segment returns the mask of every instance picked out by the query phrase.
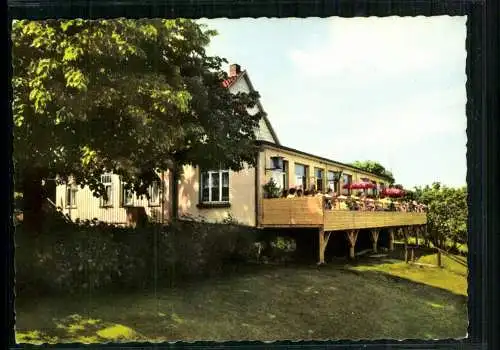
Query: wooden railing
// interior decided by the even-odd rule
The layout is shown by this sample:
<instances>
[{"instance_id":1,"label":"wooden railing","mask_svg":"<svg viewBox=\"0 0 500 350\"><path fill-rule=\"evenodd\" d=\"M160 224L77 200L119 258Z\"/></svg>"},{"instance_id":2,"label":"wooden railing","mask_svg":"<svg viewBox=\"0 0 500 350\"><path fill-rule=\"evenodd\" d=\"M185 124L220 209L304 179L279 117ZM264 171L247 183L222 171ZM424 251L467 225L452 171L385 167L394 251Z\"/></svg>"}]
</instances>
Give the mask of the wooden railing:
<instances>
[{"instance_id":1,"label":"wooden railing","mask_svg":"<svg viewBox=\"0 0 500 350\"><path fill-rule=\"evenodd\" d=\"M282 198L274 199L264 199L262 203L261 226L273 227L284 227L288 226L305 227L319 227L323 225L323 207L321 198L315 197L301 197L299 198L292 198L286 199Z\"/></svg>"},{"instance_id":2,"label":"wooden railing","mask_svg":"<svg viewBox=\"0 0 500 350\"><path fill-rule=\"evenodd\" d=\"M333 210L325 210L324 215L324 224L325 230L361 229L403 226L420 225L426 224L426 213L404 212L368 211Z\"/></svg>"},{"instance_id":3,"label":"wooden railing","mask_svg":"<svg viewBox=\"0 0 500 350\"><path fill-rule=\"evenodd\" d=\"M278 199L263 199L262 204L260 222L260 226L265 227L323 227L326 231L359 229L392 227L418 225L422 225L427 223L426 213L405 212L367 211L335 210L330 210L324 209L322 197L300 197L302 198Z\"/></svg>"}]
</instances>

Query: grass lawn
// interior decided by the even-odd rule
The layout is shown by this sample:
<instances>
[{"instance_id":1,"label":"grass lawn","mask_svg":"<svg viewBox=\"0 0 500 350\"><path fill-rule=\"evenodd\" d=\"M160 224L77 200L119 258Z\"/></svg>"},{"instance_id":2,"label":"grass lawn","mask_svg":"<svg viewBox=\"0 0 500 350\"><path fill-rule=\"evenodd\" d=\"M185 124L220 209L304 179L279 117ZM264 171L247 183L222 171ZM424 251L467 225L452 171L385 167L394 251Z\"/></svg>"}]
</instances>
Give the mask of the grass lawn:
<instances>
[{"instance_id":1,"label":"grass lawn","mask_svg":"<svg viewBox=\"0 0 500 350\"><path fill-rule=\"evenodd\" d=\"M355 264L334 263L320 269L304 266L271 266L253 267L237 275L195 282L174 288L131 294L88 295L80 298L50 298L31 300L19 296L16 302L17 322L17 341L33 343L52 342L164 341L183 340L249 340L306 339L441 338L458 338L466 336L467 322L466 298L467 287L466 270L443 257L445 268L419 267L408 265L396 259L363 258ZM432 262L433 257L426 256L419 258L423 262Z\"/></svg>"},{"instance_id":2,"label":"grass lawn","mask_svg":"<svg viewBox=\"0 0 500 350\"><path fill-rule=\"evenodd\" d=\"M468 252L468 248L467 244L458 244L457 247L458 251L462 254L467 254ZM408 243L412 244L416 244L417 241L415 237L409 237L408 239ZM447 240L446 242L446 246L451 247L453 246L453 242L451 240ZM418 241L420 245L424 245L424 239L419 237ZM396 240L395 242L399 243L403 243L403 241L401 240ZM434 246L431 241L429 246L434 247Z\"/></svg>"}]
</instances>

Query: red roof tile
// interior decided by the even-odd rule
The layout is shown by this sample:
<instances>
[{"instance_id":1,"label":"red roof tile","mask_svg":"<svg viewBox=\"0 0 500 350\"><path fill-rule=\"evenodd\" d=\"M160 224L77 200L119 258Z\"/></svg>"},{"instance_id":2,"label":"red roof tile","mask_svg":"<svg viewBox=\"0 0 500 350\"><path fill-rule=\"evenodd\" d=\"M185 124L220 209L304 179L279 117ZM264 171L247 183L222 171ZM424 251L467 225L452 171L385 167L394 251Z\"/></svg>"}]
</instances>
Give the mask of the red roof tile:
<instances>
[{"instance_id":1,"label":"red roof tile","mask_svg":"<svg viewBox=\"0 0 500 350\"><path fill-rule=\"evenodd\" d=\"M237 79L240 76L238 75L230 77L222 82L222 85L227 88L231 86Z\"/></svg>"}]
</instances>

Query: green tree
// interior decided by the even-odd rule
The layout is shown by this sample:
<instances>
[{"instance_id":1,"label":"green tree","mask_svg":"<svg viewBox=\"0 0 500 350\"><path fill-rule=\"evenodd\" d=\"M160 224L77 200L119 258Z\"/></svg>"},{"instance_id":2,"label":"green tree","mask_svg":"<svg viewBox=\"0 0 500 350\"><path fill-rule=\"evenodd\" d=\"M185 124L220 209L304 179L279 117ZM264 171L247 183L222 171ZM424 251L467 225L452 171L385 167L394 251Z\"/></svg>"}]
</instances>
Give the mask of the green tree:
<instances>
[{"instance_id":1,"label":"green tree","mask_svg":"<svg viewBox=\"0 0 500 350\"><path fill-rule=\"evenodd\" d=\"M389 182L389 184L394 184L395 180L395 179L392 173L379 163L375 161L356 161L350 164L350 165L363 170L388 178Z\"/></svg>"},{"instance_id":2,"label":"green tree","mask_svg":"<svg viewBox=\"0 0 500 350\"><path fill-rule=\"evenodd\" d=\"M248 109L255 106L259 94L232 94L220 83L228 76L221 69L224 59L207 55L205 49L216 32L189 20L132 20L124 19L95 21L76 19L75 20L15 21L12 26L13 54L13 88L15 188L24 194L25 220L36 219L44 197L42 180L58 177L64 181L71 175L80 186L88 185L96 196L105 195L99 180L102 172L111 171L120 175L130 188L138 194L145 194L155 171L172 168L179 169L185 164L196 164L206 168L223 164L231 170L240 170L245 163L255 164L255 131L261 116L248 114Z\"/></svg>"},{"instance_id":3,"label":"green tree","mask_svg":"<svg viewBox=\"0 0 500 350\"><path fill-rule=\"evenodd\" d=\"M428 219L427 237L435 246L445 250L456 247L457 244L463 244L467 243L467 220L468 216L467 197L467 187L455 188L444 186L439 183L433 183L431 186L417 187L412 192L415 199L416 200L427 205L428 209L427 219Z\"/></svg>"}]
</instances>

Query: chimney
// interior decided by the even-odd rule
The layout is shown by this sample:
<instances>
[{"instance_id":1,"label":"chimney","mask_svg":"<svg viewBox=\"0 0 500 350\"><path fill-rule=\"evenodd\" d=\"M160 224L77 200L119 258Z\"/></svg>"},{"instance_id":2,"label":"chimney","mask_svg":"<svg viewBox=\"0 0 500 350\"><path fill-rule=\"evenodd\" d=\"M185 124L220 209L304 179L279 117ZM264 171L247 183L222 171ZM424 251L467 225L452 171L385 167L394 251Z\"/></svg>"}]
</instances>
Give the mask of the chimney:
<instances>
[{"instance_id":1,"label":"chimney","mask_svg":"<svg viewBox=\"0 0 500 350\"><path fill-rule=\"evenodd\" d=\"M236 64L231 64L229 68L229 76L232 77L237 76L241 73L241 69L240 65Z\"/></svg>"}]
</instances>

